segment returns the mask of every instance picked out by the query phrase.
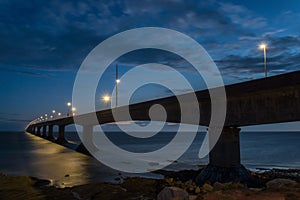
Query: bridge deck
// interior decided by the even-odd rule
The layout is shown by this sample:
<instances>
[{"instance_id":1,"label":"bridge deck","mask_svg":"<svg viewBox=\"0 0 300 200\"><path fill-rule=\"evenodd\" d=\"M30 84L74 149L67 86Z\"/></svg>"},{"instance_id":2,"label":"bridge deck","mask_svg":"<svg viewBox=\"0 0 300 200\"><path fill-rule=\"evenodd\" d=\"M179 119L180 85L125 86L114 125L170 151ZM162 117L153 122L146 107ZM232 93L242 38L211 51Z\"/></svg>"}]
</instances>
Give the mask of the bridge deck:
<instances>
[{"instance_id":1,"label":"bridge deck","mask_svg":"<svg viewBox=\"0 0 300 200\"><path fill-rule=\"evenodd\" d=\"M227 114L225 124L227 126L242 126L275 123L296 121L300 121L300 71L289 73L271 77L244 82L226 86L225 87L227 98ZM179 104L176 96L173 96L164 98L138 103L130 105L130 113L133 120L150 120L148 113L151 106L155 104L160 104L164 106L168 114L167 121L179 123L181 117ZM196 92L196 94L200 110L200 122L195 124L208 126L210 121L211 113L211 103L208 89ZM100 124L107 123L115 121L112 114L112 109L97 111L96 114ZM59 125L66 125L74 123L73 117L68 117L39 123L35 125L40 126L52 124ZM85 115L75 116L80 120L95 126L98 123L92 120L89 123L89 119L95 114L83 114ZM124 107L120 107L116 110L121 113L124 112ZM187 105L192 102L186 102ZM192 94L184 94L188 96ZM216 88L212 90L219 90Z\"/></svg>"}]
</instances>

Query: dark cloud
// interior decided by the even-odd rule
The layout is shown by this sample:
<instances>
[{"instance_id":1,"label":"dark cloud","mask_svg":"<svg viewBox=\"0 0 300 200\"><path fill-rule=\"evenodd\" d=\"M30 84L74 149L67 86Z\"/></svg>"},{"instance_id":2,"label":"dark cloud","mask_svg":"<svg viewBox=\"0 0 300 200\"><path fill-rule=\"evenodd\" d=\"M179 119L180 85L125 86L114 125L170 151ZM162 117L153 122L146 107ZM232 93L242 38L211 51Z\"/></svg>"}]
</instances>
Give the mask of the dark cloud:
<instances>
[{"instance_id":1,"label":"dark cloud","mask_svg":"<svg viewBox=\"0 0 300 200\"><path fill-rule=\"evenodd\" d=\"M192 37L202 44L223 69L236 68L240 70L249 70L255 73L260 72L261 59L254 42L265 40L273 47L267 50L270 54L269 63L271 69L287 65L288 61L297 60L298 56L295 49L299 43L299 37L292 36L276 37L274 35L285 30L268 28L266 33L261 36L257 36L257 30L264 29L268 24L268 20L245 7L231 3L217 2L212 0L206 1L160 1L159 3L151 1L96 1L92 0L84 1L14 1L0 1L0 62L9 65L21 66L21 69L5 69L9 71L34 76L43 76L38 72L30 72L23 69L36 70L77 70L83 60L92 49L103 40L116 33L132 28L148 26L154 26L170 28L183 32ZM135 64L148 60L144 58L150 56L152 60L165 64L169 64L181 70L188 67L187 63L180 58L164 54L157 55L146 53L141 53L136 57L127 57L131 59L119 59L126 65ZM288 65L287 69L296 67Z\"/></svg>"},{"instance_id":2,"label":"dark cloud","mask_svg":"<svg viewBox=\"0 0 300 200\"><path fill-rule=\"evenodd\" d=\"M113 1L87 1L83 2L75 1L65 1L61 2L51 1L1 1L0 12L0 17L1 21L0 26L1 30L0 35L0 62L18 66L28 66L33 68L67 70L76 70L90 50L106 38L115 33L132 28L147 26L158 26L172 28L186 33L197 39L206 40L202 37L210 37L220 35L252 35L246 30L235 25L226 14L210 1L206 2L182 1L163 1L159 3L154 3L151 1L129 1L125 2Z\"/></svg>"},{"instance_id":3,"label":"dark cloud","mask_svg":"<svg viewBox=\"0 0 300 200\"><path fill-rule=\"evenodd\" d=\"M267 68L269 73L273 75L288 72L299 70L300 66L300 36L272 37L268 36L263 40L268 41L267 58ZM263 73L263 55L261 51L256 48L255 44L251 51L251 53L245 56L235 55L231 55L227 56L220 60L216 61L222 72L227 76L231 76L237 78L241 80L245 80L245 77L249 77L250 79L257 73ZM246 76L244 77L236 72L240 72Z\"/></svg>"},{"instance_id":4,"label":"dark cloud","mask_svg":"<svg viewBox=\"0 0 300 200\"><path fill-rule=\"evenodd\" d=\"M17 122L24 123L28 123L32 120L24 119L20 119L10 118L0 117L0 121L3 122L12 122L16 123Z\"/></svg>"},{"instance_id":5,"label":"dark cloud","mask_svg":"<svg viewBox=\"0 0 300 200\"><path fill-rule=\"evenodd\" d=\"M26 71L18 69L17 70L13 69L5 68L1 68L1 65L0 67L0 71L10 72L13 73L23 75L38 77L48 77L50 76L44 73L40 73L31 71Z\"/></svg>"}]
</instances>

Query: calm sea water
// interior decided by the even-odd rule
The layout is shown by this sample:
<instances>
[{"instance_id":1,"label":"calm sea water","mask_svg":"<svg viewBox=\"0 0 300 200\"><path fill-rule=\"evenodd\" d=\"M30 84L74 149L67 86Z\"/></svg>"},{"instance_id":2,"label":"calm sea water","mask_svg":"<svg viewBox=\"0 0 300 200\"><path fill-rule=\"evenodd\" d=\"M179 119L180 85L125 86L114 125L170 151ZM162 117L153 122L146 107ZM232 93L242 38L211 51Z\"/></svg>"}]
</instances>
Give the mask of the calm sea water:
<instances>
[{"instance_id":1,"label":"calm sea water","mask_svg":"<svg viewBox=\"0 0 300 200\"><path fill-rule=\"evenodd\" d=\"M11 175L27 175L52 180L53 184L61 187L82 184L99 181L118 181L120 176L136 176L132 174L121 173L102 164L95 159L85 155L76 152L69 148L58 145L46 140L24 132L0 132L1 139L0 148L0 172ZM243 164L250 169L254 169L258 167L273 168L300 168L300 133L294 132L241 132L241 159ZM121 133L112 133L108 136L112 141L124 149L137 152L145 152L157 149L162 147L171 140L175 133L165 133L159 134L147 141L144 140L131 138ZM165 168L167 169L178 170L195 168L200 164L207 164L209 158L198 159L199 148L205 135L199 132L193 143L184 155L176 162ZM73 149L80 141L76 133L72 132L67 132L65 137L74 145L70 145ZM159 175L148 173L139 176L154 177L159 177Z\"/></svg>"}]
</instances>

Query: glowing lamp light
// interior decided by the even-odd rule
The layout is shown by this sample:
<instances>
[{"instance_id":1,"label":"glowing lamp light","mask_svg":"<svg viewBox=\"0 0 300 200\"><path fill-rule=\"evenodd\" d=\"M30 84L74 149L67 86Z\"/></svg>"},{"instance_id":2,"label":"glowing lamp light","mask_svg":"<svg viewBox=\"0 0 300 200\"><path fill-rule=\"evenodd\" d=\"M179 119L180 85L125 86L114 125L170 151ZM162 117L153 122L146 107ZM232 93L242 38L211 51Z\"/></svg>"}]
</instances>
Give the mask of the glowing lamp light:
<instances>
[{"instance_id":1,"label":"glowing lamp light","mask_svg":"<svg viewBox=\"0 0 300 200\"><path fill-rule=\"evenodd\" d=\"M105 103L106 101L106 103L110 101L110 96L106 95L105 94L102 98Z\"/></svg>"},{"instance_id":2,"label":"glowing lamp light","mask_svg":"<svg viewBox=\"0 0 300 200\"><path fill-rule=\"evenodd\" d=\"M266 49L267 45L265 43L261 43L259 46L260 49L262 50Z\"/></svg>"}]
</instances>

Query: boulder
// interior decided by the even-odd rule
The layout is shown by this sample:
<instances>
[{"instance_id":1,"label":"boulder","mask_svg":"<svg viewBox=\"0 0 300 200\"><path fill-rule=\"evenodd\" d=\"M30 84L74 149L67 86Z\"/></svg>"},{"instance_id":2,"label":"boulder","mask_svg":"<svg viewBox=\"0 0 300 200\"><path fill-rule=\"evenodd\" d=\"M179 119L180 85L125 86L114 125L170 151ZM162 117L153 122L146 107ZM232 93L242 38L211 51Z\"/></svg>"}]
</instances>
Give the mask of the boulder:
<instances>
[{"instance_id":1,"label":"boulder","mask_svg":"<svg viewBox=\"0 0 300 200\"><path fill-rule=\"evenodd\" d=\"M297 182L289 179L277 178L279 179L274 179L266 183L267 188L277 189L279 188L293 186L297 185Z\"/></svg>"},{"instance_id":2,"label":"boulder","mask_svg":"<svg viewBox=\"0 0 300 200\"><path fill-rule=\"evenodd\" d=\"M182 189L175 187L165 187L158 195L157 200L189 200L189 196L187 192Z\"/></svg>"},{"instance_id":3,"label":"boulder","mask_svg":"<svg viewBox=\"0 0 300 200\"><path fill-rule=\"evenodd\" d=\"M206 183L202 186L204 192L209 192L213 191L213 187L210 185Z\"/></svg>"},{"instance_id":4,"label":"boulder","mask_svg":"<svg viewBox=\"0 0 300 200\"><path fill-rule=\"evenodd\" d=\"M201 192L201 189L198 187L195 188L195 193L197 194Z\"/></svg>"}]
</instances>

